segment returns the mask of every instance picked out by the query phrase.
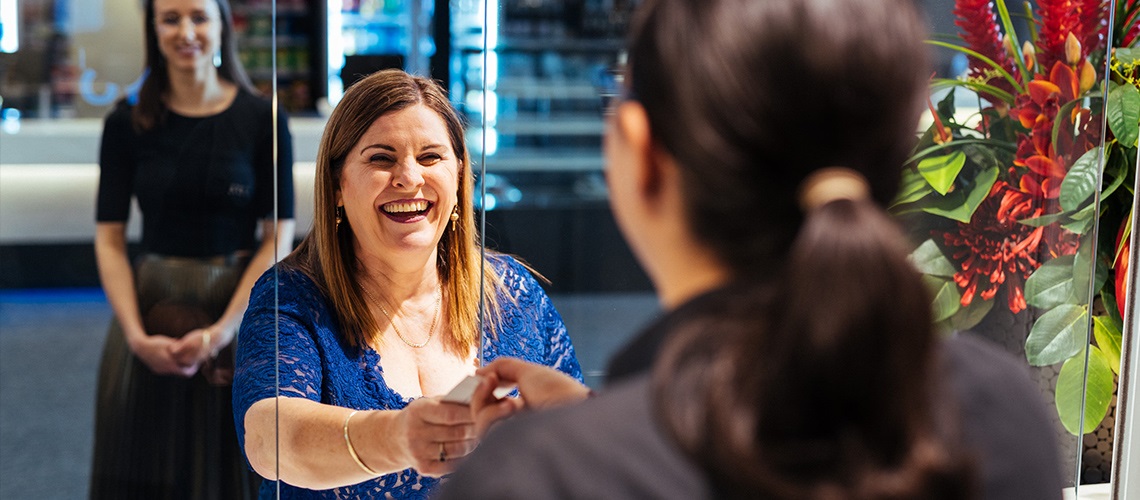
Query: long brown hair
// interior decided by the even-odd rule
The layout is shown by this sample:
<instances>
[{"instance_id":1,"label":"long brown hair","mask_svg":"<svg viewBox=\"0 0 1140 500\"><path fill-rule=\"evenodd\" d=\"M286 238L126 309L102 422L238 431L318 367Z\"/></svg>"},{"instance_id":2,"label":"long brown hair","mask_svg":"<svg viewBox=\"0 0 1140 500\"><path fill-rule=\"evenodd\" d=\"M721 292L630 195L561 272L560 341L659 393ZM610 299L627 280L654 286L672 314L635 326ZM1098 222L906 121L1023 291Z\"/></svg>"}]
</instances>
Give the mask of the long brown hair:
<instances>
[{"instance_id":1,"label":"long brown hair","mask_svg":"<svg viewBox=\"0 0 1140 500\"><path fill-rule=\"evenodd\" d=\"M138 101L132 112L132 121L136 130L141 132L146 131L163 122L168 111L163 99L164 94L170 89L170 84L166 58L161 54L157 35L154 0L146 0L144 21L146 54L145 59L145 79L139 90ZM233 28L232 13L228 0L214 0L219 8L219 20L222 24L221 43L220 49L221 63L218 69L219 77L228 81L251 93L256 93L237 55L236 42Z\"/></svg>"},{"instance_id":2,"label":"long brown hair","mask_svg":"<svg viewBox=\"0 0 1140 500\"><path fill-rule=\"evenodd\" d=\"M680 327L655 368L655 398L664 422L683 450L703 466L722 496L737 498L968 498L969 466L941 437L931 406L934 339L927 293L917 272L909 265L902 233L881 206L896 192L902 164L914 140L927 66L923 29L911 0L646 0L636 16L629 43L630 94L645 107L654 140L678 161L689 229L737 276L735 293L717 313ZM857 171L869 182L872 200L837 200L804 213L797 203L797 188L813 171L837 165Z\"/></svg>"},{"instance_id":3,"label":"long brown hair","mask_svg":"<svg viewBox=\"0 0 1140 500\"><path fill-rule=\"evenodd\" d=\"M417 105L423 105L437 113L445 123L453 150L459 159L459 187L457 203L460 216L453 230L450 223L438 245L437 269L443 285L445 316L450 318L450 336L444 338L445 348L458 355L465 355L478 345L481 334L479 312L480 284L485 295L488 324L493 331L498 310L497 294L502 288L502 281L492 265L482 266L485 272L480 282L481 257L473 213L473 175L462 122L437 82L394 69L374 73L352 85L329 117L318 148L314 189L315 206L313 227L298 247L283 263L300 269L316 282L333 306L343 338L349 345L357 347L379 339L377 319L370 313L356 274L358 264L353 245L353 229L345 220L338 229L336 222L336 196L347 154L376 120L385 114Z\"/></svg>"}]
</instances>

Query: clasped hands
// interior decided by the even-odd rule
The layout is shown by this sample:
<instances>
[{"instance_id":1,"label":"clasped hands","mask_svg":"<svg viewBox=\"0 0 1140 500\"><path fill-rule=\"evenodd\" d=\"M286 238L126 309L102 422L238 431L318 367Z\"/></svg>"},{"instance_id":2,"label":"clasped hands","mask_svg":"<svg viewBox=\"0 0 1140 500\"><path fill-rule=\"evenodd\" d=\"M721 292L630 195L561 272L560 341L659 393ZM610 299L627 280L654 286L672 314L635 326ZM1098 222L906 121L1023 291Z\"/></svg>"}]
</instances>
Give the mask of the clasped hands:
<instances>
[{"instance_id":1,"label":"clasped hands","mask_svg":"<svg viewBox=\"0 0 1140 500\"><path fill-rule=\"evenodd\" d=\"M179 339L162 335L145 335L129 343L133 353L156 374L190 377L197 373L204 363L212 358L215 344L219 339L208 327L189 331Z\"/></svg>"}]
</instances>

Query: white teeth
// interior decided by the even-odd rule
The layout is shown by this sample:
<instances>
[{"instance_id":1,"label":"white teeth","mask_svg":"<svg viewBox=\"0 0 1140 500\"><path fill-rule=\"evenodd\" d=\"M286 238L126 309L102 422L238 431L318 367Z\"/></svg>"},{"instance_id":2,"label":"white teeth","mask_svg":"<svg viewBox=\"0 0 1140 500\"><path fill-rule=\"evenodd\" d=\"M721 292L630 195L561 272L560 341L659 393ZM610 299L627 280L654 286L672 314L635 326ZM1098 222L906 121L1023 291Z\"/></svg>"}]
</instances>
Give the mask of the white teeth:
<instances>
[{"instance_id":1,"label":"white teeth","mask_svg":"<svg viewBox=\"0 0 1140 500\"><path fill-rule=\"evenodd\" d=\"M417 201L415 202L407 202L403 203L395 202L386 204L381 207L384 212L391 213L420 212L428 208L428 201Z\"/></svg>"}]
</instances>

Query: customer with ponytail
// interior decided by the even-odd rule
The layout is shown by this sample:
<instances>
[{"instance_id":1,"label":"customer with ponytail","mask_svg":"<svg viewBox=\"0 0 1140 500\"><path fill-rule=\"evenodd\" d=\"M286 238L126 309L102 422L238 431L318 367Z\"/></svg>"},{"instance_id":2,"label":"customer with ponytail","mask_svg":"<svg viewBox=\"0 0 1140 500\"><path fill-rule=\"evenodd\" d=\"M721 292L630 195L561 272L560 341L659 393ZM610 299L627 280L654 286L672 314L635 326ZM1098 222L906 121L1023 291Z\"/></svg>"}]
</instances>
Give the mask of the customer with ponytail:
<instances>
[{"instance_id":1,"label":"customer with ponytail","mask_svg":"<svg viewBox=\"0 0 1140 500\"><path fill-rule=\"evenodd\" d=\"M480 431L521 410L563 407L510 419L495 428L444 487L441 498L1049 499L1061 496L1060 468L1051 428L1036 388L1016 361L965 334L943 340L933 332L929 296L907 257L907 243L884 207L897 191L902 165L913 145L928 72L923 27L911 0L646 0L639 8L629 40L626 98L616 105L606 131L605 150L612 209L626 239L653 282L665 314L617 354L610 364L606 389L593 398L586 388L549 369L502 358L479 371L484 377L472 407ZM497 400L490 393L498 385L517 385L521 398Z\"/></svg>"}]
</instances>

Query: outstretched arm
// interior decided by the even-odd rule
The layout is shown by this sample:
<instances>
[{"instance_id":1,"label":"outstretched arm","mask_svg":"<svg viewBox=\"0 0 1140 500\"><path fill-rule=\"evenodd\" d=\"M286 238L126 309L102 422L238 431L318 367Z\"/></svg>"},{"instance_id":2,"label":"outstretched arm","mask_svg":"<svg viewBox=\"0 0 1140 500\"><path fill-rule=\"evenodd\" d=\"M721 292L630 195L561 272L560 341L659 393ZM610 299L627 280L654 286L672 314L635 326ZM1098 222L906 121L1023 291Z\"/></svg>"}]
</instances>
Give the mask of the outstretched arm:
<instances>
[{"instance_id":1,"label":"outstretched arm","mask_svg":"<svg viewBox=\"0 0 1140 500\"><path fill-rule=\"evenodd\" d=\"M245 416L245 451L255 471L268 479L280 479L292 485L312 489L326 489L359 483L381 475L412 468L425 475L438 476L450 472L458 459L467 455L475 446L475 435L470 411L464 406L441 402L435 397L418 398L401 410L357 411L296 397L280 397L260 400L252 405ZM279 442L275 434L275 430L280 431Z\"/></svg>"}]
</instances>

